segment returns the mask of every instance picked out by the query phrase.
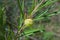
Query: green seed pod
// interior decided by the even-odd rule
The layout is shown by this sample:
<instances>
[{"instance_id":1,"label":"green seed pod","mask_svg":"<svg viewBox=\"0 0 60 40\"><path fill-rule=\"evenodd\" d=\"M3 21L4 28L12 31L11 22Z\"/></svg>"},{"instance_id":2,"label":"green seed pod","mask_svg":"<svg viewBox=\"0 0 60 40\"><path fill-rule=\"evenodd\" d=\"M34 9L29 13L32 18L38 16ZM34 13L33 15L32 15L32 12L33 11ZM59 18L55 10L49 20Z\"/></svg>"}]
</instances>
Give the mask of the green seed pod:
<instances>
[{"instance_id":1,"label":"green seed pod","mask_svg":"<svg viewBox=\"0 0 60 40\"><path fill-rule=\"evenodd\" d=\"M33 20L31 19L25 19L24 24L26 26L31 26L33 24Z\"/></svg>"}]
</instances>

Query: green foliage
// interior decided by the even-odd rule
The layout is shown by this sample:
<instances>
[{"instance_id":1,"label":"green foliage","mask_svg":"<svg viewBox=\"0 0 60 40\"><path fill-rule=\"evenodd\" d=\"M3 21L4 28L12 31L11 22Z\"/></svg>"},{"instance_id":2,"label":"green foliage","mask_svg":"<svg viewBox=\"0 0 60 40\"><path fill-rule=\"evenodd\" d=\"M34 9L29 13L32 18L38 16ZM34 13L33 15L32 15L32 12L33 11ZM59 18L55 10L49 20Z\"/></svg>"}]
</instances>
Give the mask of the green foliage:
<instances>
[{"instance_id":1,"label":"green foliage","mask_svg":"<svg viewBox=\"0 0 60 40\"><path fill-rule=\"evenodd\" d=\"M20 18L18 19L19 21L19 26L21 27L24 17L24 14L22 9L24 8L24 3L23 5L24 1L21 6L20 0L17 0L18 5L20 10Z\"/></svg>"},{"instance_id":2,"label":"green foliage","mask_svg":"<svg viewBox=\"0 0 60 40\"><path fill-rule=\"evenodd\" d=\"M4 24L4 20L3 19L4 18L3 16L5 11L4 11L4 7L2 7L2 5L0 6L0 32L1 32L1 37L2 37L2 39L1 40L5 40L3 38L5 38L4 36L6 35L6 33L8 33L8 35L6 37L7 40L11 40L14 39L14 40L18 40L18 38L21 38L22 36L27 36L27 37L36 33L35 32L39 31L40 33L44 33L42 34L43 36L42 36L43 40L50 40L50 38L53 36L54 33L51 32L47 32L45 31L45 25L42 24L40 24L40 21L50 21L50 19L49 19L52 16L56 15L60 13L60 10L54 12L49 12L50 9L52 9L51 6L53 6L55 2L57 2L58 0L46 0L45 2L44 0L38 0L38 1L34 0L31 1L32 2L31 7L28 7L28 9L27 12L29 12L26 14L24 13L24 9L25 9L25 0L17 0L17 4L19 8L20 14L19 16L21 17L19 19L17 19L18 20L18 25L17 28L18 28L16 35L14 34L13 30L10 29L10 28L7 29L7 31L5 30L5 25L6 25L6 23ZM29 26L26 26L24 25L24 22L26 19L32 19L34 23L33 23L33 25L30 27ZM36 23L36 22L39 22L39 23ZM2 31L4 32L2 33ZM27 5L27 6L29 6ZM46 8L44 9L44 8ZM5 33L5 32L7 32ZM2 35L4 35L2 36ZM28 16L27 15L28 15ZM27 16L27 17L26 17Z\"/></svg>"},{"instance_id":3,"label":"green foliage","mask_svg":"<svg viewBox=\"0 0 60 40\"><path fill-rule=\"evenodd\" d=\"M1 4L0 9L0 40L4 40L4 34L5 32L4 27L3 18L4 12L4 8Z\"/></svg>"},{"instance_id":4,"label":"green foliage","mask_svg":"<svg viewBox=\"0 0 60 40\"><path fill-rule=\"evenodd\" d=\"M27 17L32 18L34 16L34 14L36 14L37 12L42 10L42 8L46 7L54 3L59 0L54 0L52 1L52 0L47 0L45 2L42 0L42 1L40 0L41 1L40 3L37 3L36 1L33 0L32 2L34 3L32 5L31 8L30 8L27 10L29 15L30 15ZM50 17L57 14L58 12L55 13L54 11L53 13L49 13L50 6L49 8L46 8L46 10L41 12L41 13L38 13L38 15L35 16L35 18L33 18L34 21L38 21L42 19L45 20L47 18L48 19ZM25 29L24 26L21 27L23 31L24 30L24 32L23 32L27 36L31 35L31 34L34 34L34 32L36 32L36 31L41 31L42 32L41 30L43 30L38 27L36 29L33 26L29 29L29 27L27 27L28 29L24 30ZM20 17L20 20L22 18L24 20L23 16L24 17L23 13L22 13L22 9L23 7L21 7L20 2L17 3L19 4L18 6L20 7L21 15L23 15L22 17ZM48 35L50 35L50 34L53 35L53 34L50 33L46 33L44 34L44 39L46 40L46 38L48 38ZM21 20L20 22L22 22ZM43 3L44 2L44 3ZM24 4L23 4L24 5ZM19 5L20 5L20 6ZM23 24L24 25L24 24ZM40 26L41 27L41 26ZM20 30L19 30L20 31Z\"/></svg>"}]
</instances>

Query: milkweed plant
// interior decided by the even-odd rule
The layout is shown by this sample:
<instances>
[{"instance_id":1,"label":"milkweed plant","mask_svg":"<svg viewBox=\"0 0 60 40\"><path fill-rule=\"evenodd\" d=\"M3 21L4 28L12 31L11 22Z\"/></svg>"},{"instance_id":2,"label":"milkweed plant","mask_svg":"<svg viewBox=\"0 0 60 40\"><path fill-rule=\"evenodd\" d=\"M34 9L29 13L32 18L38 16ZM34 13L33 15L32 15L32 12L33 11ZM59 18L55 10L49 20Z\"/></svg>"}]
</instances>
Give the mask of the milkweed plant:
<instances>
[{"instance_id":1,"label":"milkweed plant","mask_svg":"<svg viewBox=\"0 0 60 40\"><path fill-rule=\"evenodd\" d=\"M43 37L42 37L44 40L49 40L49 37L48 36L52 36L54 34L49 32L47 33L47 32L45 32L45 28L43 24L40 24L40 22L44 20L45 21L51 20L49 19L52 16L56 15L60 13L59 9L58 11L53 11L53 12L51 12L49 10L53 9L55 7L54 3L55 3L60 0L39 0L37 1L37 0L31 0L32 3L30 7L27 7L28 9L27 9L27 13L24 12L25 9L25 0L23 0L21 1L21 0L16 0L17 1L17 4L19 8L19 11L20 11L19 19L18 19L18 25L17 28L18 28L17 32L15 36L13 36L15 34L13 33L13 31L11 31L12 33L9 34L14 34L7 37L7 40L13 40L14 37L14 40L21 40L21 38L22 36L26 36L27 38L31 35L35 34L36 32L39 32L42 33ZM2 26L4 27L5 26L5 21L3 19L4 16L3 15L4 15L5 11L4 11L4 7L3 7L2 8L0 7L0 27L2 27ZM12 36L13 38L11 38ZM45 35L45 34L47 34ZM5 38L5 36L4 37ZM27 5L28 6L28 5ZM4 31L5 32L5 31ZM9 33L9 32L8 33ZM5 35L5 34L4 34Z\"/></svg>"}]
</instances>

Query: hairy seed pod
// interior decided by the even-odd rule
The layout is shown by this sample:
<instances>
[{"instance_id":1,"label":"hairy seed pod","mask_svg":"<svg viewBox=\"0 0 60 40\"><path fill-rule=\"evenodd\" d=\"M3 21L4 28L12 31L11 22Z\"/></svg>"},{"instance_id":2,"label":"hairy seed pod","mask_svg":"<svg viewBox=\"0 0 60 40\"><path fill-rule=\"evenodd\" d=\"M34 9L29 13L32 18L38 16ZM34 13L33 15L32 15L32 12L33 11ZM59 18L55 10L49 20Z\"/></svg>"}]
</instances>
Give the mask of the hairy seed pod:
<instances>
[{"instance_id":1,"label":"hairy seed pod","mask_svg":"<svg viewBox=\"0 0 60 40\"><path fill-rule=\"evenodd\" d=\"M33 24L33 20L31 19L25 19L24 24L26 26L31 26Z\"/></svg>"}]
</instances>

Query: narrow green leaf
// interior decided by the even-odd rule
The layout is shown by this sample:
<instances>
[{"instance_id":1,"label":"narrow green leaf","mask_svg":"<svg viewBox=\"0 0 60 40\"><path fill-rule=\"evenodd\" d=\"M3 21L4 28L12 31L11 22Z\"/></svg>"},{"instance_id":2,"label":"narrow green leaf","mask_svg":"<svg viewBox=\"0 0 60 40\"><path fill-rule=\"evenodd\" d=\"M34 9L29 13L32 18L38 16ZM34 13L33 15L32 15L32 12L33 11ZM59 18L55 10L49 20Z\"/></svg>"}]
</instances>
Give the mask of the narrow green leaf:
<instances>
[{"instance_id":1,"label":"narrow green leaf","mask_svg":"<svg viewBox=\"0 0 60 40\"><path fill-rule=\"evenodd\" d=\"M22 10L24 10L24 0L22 0Z\"/></svg>"},{"instance_id":2,"label":"narrow green leaf","mask_svg":"<svg viewBox=\"0 0 60 40\"><path fill-rule=\"evenodd\" d=\"M40 20L44 18L45 17L41 17L46 14L47 14L48 10L47 8L46 11L44 11L38 16L33 20Z\"/></svg>"},{"instance_id":3,"label":"narrow green leaf","mask_svg":"<svg viewBox=\"0 0 60 40\"><path fill-rule=\"evenodd\" d=\"M0 26L3 26L3 14L2 7L0 7Z\"/></svg>"},{"instance_id":4,"label":"narrow green leaf","mask_svg":"<svg viewBox=\"0 0 60 40\"><path fill-rule=\"evenodd\" d=\"M37 0L32 0L32 4L30 9L29 11L28 9L29 13L31 13L37 4L38 3Z\"/></svg>"},{"instance_id":5,"label":"narrow green leaf","mask_svg":"<svg viewBox=\"0 0 60 40\"><path fill-rule=\"evenodd\" d=\"M32 11L31 15L33 16L36 12L40 10L44 7L50 5L55 2L59 0L53 0L55 1L49 0L43 5L40 4L43 2L43 1L37 5L33 11Z\"/></svg>"},{"instance_id":6,"label":"narrow green leaf","mask_svg":"<svg viewBox=\"0 0 60 40\"><path fill-rule=\"evenodd\" d=\"M43 2L43 0L38 4L37 5L33 10L31 13L31 17L32 16L36 13L38 8L39 8L39 5L40 7Z\"/></svg>"},{"instance_id":7,"label":"narrow green leaf","mask_svg":"<svg viewBox=\"0 0 60 40\"><path fill-rule=\"evenodd\" d=\"M20 14L20 18L18 19L19 21L18 22L20 28L23 22L24 16L24 12L22 10L22 6L20 2L20 0L17 0L18 6L19 6ZM23 3L23 5L24 5L24 4Z\"/></svg>"}]
</instances>

